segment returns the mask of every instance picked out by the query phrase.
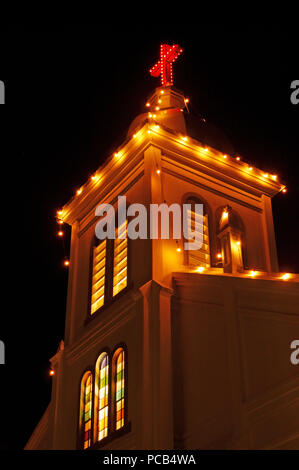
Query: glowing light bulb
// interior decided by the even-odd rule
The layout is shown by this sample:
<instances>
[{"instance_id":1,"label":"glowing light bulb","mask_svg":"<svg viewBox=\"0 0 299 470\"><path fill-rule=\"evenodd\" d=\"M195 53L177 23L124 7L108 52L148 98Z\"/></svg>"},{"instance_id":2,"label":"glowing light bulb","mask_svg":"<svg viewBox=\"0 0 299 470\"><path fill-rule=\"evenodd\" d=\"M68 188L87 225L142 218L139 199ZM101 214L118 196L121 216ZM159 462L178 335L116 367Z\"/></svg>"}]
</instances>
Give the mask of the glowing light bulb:
<instances>
[{"instance_id":1,"label":"glowing light bulb","mask_svg":"<svg viewBox=\"0 0 299 470\"><path fill-rule=\"evenodd\" d=\"M62 225L64 222L60 219L58 219L57 222L58 224Z\"/></svg>"},{"instance_id":2,"label":"glowing light bulb","mask_svg":"<svg viewBox=\"0 0 299 470\"><path fill-rule=\"evenodd\" d=\"M196 272L202 273L205 269L204 267L198 267L196 270Z\"/></svg>"},{"instance_id":3,"label":"glowing light bulb","mask_svg":"<svg viewBox=\"0 0 299 470\"><path fill-rule=\"evenodd\" d=\"M66 267L70 265L70 264L69 260L65 260L64 262L64 266L66 266Z\"/></svg>"},{"instance_id":4,"label":"glowing light bulb","mask_svg":"<svg viewBox=\"0 0 299 470\"><path fill-rule=\"evenodd\" d=\"M223 155L223 158L226 159L227 157L227 155Z\"/></svg>"},{"instance_id":5,"label":"glowing light bulb","mask_svg":"<svg viewBox=\"0 0 299 470\"><path fill-rule=\"evenodd\" d=\"M268 178L269 175L266 173L264 174L263 175L264 178Z\"/></svg>"},{"instance_id":6,"label":"glowing light bulb","mask_svg":"<svg viewBox=\"0 0 299 470\"><path fill-rule=\"evenodd\" d=\"M242 242L238 241L237 240L236 245L240 246L242 244L240 243Z\"/></svg>"},{"instance_id":7,"label":"glowing light bulb","mask_svg":"<svg viewBox=\"0 0 299 470\"><path fill-rule=\"evenodd\" d=\"M222 213L222 217L223 219L227 219L228 217L228 213L225 209Z\"/></svg>"},{"instance_id":8,"label":"glowing light bulb","mask_svg":"<svg viewBox=\"0 0 299 470\"><path fill-rule=\"evenodd\" d=\"M272 175L271 177L275 182L277 179L277 175Z\"/></svg>"},{"instance_id":9,"label":"glowing light bulb","mask_svg":"<svg viewBox=\"0 0 299 470\"><path fill-rule=\"evenodd\" d=\"M160 174L161 170L159 169L157 169L156 172L158 175Z\"/></svg>"},{"instance_id":10,"label":"glowing light bulb","mask_svg":"<svg viewBox=\"0 0 299 470\"><path fill-rule=\"evenodd\" d=\"M178 247L176 250L177 252L181 252L181 248Z\"/></svg>"},{"instance_id":11,"label":"glowing light bulb","mask_svg":"<svg viewBox=\"0 0 299 470\"><path fill-rule=\"evenodd\" d=\"M249 276L254 277L258 274L258 272L253 270L251 272L250 270Z\"/></svg>"},{"instance_id":12,"label":"glowing light bulb","mask_svg":"<svg viewBox=\"0 0 299 470\"><path fill-rule=\"evenodd\" d=\"M282 277L281 275L281 279L283 280L287 280L291 277L290 273L285 273L285 275L284 273Z\"/></svg>"},{"instance_id":13,"label":"glowing light bulb","mask_svg":"<svg viewBox=\"0 0 299 470\"><path fill-rule=\"evenodd\" d=\"M184 102L185 100L185 103L189 103L189 98L185 98Z\"/></svg>"},{"instance_id":14,"label":"glowing light bulb","mask_svg":"<svg viewBox=\"0 0 299 470\"><path fill-rule=\"evenodd\" d=\"M162 102L162 100L160 99L158 99L158 103L161 104Z\"/></svg>"},{"instance_id":15,"label":"glowing light bulb","mask_svg":"<svg viewBox=\"0 0 299 470\"><path fill-rule=\"evenodd\" d=\"M117 153L116 151L114 154L115 157L118 157L119 155L118 151Z\"/></svg>"},{"instance_id":16,"label":"glowing light bulb","mask_svg":"<svg viewBox=\"0 0 299 470\"><path fill-rule=\"evenodd\" d=\"M137 134L135 134L134 133L133 138L136 138L137 136Z\"/></svg>"},{"instance_id":17,"label":"glowing light bulb","mask_svg":"<svg viewBox=\"0 0 299 470\"><path fill-rule=\"evenodd\" d=\"M54 376L55 374L54 370L52 368L49 372L50 377L51 376Z\"/></svg>"},{"instance_id":18,"label":"glowing light bulb","mask_svg":"<svg viewBox=\"0 0 299 470\"><path fill-rule=\"evenodd\" d=\"M285 189L284 187L282 190L283 193L286 193L287 191L286 187Z\"/></svg>"},{"instance_id":19,"label":"glowing light bulb","mask_svg":"<svg viewBox=\"0 0 299 470\"><path fill-rule=\"evenodd\" d=\"M63 211L62 210L58 210L57 213L59 216L62 215Z\"/></svg>"},{"instance_id":20,"label":"glowing light bulb","mask_svg":"<svg viewBox=\"0 0 299 470\"><path fill-rule=\"evenodd\" d=\"M253 167L248 167L248 170L251 171L253 170Z\"/></svg>"},{"instance_id":21,"label":"glowing light bulb","mask_svg":"<svg viewBox=\"0 0 299 470\"><path fill-rule=\"evenodd\" d=\"M156 106L155 109L157 111L159 111L160 107L159 109L159 106Z\"/></svg>"},{"instance_id":22,"label":"glowing light bulb","mask_svg":"<svg viewBox=\"0 0 299 470\"><path fill-rule=\"evenodd\" d=\"M77 190L76 194L79 195L82 193L83 189L81 188Z\"/></svg>"},{"instance_id":23,"label":"glowing light bulb","mask_svg":"<svg viewBox=\"0 0 299 470\"><path fill-rule=\"evenodd\" d=\"M240 161L240 157L239 156L235 158L237 159L235 160Z\"/></svg>"},{"instance_id":24,"label":"glowing light bulb","mask_svg":"<svg viewBox=\"0 0 299 470\"><path fill-rule=\"evenodd\" d=\"M64 234L64 232L62 231L60 231L56 234L60 237L62 237Z\"/></svg>"},{"instance_id":25,"label":"glowing light bulb","mask_svg":"<svg viewBox=\"0 0 299 470\"><path fill-rule=\"evenodd\" d=\"M150 103L148 101L146 104L146 107L150 107Z\"/></svg>"},{"instance_id":26,"label":"glowing light bulb","mask_svg":"<svg viewBox=\"0 0 299 470\"><path fill-rule=\"evenodd\" d=\"M208 148L206 146L203 150L206 152L208 152Z\"/></svg>"},{"instance_id":27,"label":"glowing light bulb","mask_svg":"<svg viewBox=\"0 0 299 470\"><path fill-rule=\"evenodd\" d=\"M164 91L162 90L161 89L160 94L164 94Z\"/></svg>"},{"instance_id":28,"label":"glowing light bulb","mask_svg":"<svg viewBox=\"0 0 299 470\"><path fill-rule=\"evenodd\" d=\"M221 259L222 257L221 253L218 253L217 256L218 259Z\"/></svg>"},{"instance_id":29,"label":"glowing light bulb","mask_svg":"<svg viewBox=\"0 0 299 470\"><path fill-rule=\"evenodd\" d=\"M187 137L185 136L183 137L182 138L183 141L187 141Z\"/></svg>"}]
</instances>

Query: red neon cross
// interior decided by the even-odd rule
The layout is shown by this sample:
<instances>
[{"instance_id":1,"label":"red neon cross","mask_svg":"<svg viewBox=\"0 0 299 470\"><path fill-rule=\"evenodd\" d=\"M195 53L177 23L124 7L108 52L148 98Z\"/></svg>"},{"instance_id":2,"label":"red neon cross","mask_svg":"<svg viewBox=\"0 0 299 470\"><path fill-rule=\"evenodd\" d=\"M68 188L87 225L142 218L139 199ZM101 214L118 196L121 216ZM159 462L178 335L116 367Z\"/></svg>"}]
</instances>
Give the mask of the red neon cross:
<instances>
[{"instance_id":1,"label":"red neon cross","mask_svg":"<svg viewBox=\"0 0 299 470\"><path fill-rule=\"evenodd\" d=\"M157 77L161 74L161 80L162 86L166 86L173 85L173 77L172 64L183 51L177 44L170 46L167 44L162 44L160 47L160 59L149 71L152 76Z\"/></svg>"}]
</instances>

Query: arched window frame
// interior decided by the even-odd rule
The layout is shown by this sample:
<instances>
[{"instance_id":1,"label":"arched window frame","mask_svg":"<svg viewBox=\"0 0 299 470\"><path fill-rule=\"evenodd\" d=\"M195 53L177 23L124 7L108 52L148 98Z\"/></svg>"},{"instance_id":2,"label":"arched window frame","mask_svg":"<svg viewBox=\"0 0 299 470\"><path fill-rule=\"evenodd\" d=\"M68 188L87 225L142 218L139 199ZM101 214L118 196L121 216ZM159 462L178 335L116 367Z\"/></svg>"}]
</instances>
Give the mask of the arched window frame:
<instances>
[{"instance_id":1,"label":"arched window frame","mask_svg":"<svg viewBox=\"0 0 299 470\"><path fill-rule=\"evenodd\" d=\"M94 415L93 438L93 442L99 442L108 437L110 429L111 411L111 356L108 350L104 349L99 355L96 361L95 366L95 375L94 398ZM103 371L103 361L107 359L107 366L105 377L107 382L106 387L105 396L107 405L101 406L104 403L101 403L101 392L102 388L101 379L101 371ZM104 408L107 414L106 419L105 433L102 429L101 430L99 413L104 410Z\"/></svg>"},{"instance_id":2,"label":"arched window frame","mask_svg":"<svg viewBox=\"0 0 299 470\"><path fill-rule=\"evenodd\" d=\"M213 215L210 206L204 198L199 193L189 192L184 195L182 199L182 204L188 204L190 199L199 204L203 204L203 215L207 215L208 221L208 237L209 241L210 263L211 267L216 265L216 239L214 225ZM189 251L184 249L184 264L189 266ZM184 244L187 240L183 237ZM183 232L183 225L182 227L182 234ZM183 210L182 213L183 216Z\"/></svg>"},{"instance_id":3,"label":"arched window frame","mask_svg":"<svg viewBox=\"0 0 299 470\"><path fill-rule=\"evenodd\" d=\"M131 426L128 420L128 352L126 344L120 342L111 353L108 347L101 350L96 359L94 368L89 366L81 376L79 384L79 393L80 397L78 415L79 413L79 419L77 445L77 449L84 449L83 419L84 391L85 382L88 376L91 375L92 393L91 423L90 446L97 444L97 446L102 446L119 435L130 431ZM105 355L107 355L109 367L108 382L108 430L107 435L100 440L98 438L98 426L97 422L98 400L98 396L97 392L98 386L98 372L101 361ZM117 430L115 424L116 412L116 402L115 398L116 384L115 377L116 369L115 370L116 360L120 350L124 351L124 421L122 426Z\"/></svg>"},{"instance_id":4,"label":"arched window frame","mask_svg":"<svg viewBox=\"0 0 299 470\"><path fill-rule=\"evenodd\" d=\"M113 293L114 271L115 246L116 239L106 239L105 283L104 303L98 309L91 313L92 303L93 268L94 266L94 248L103 242L94 235L91 242L90 253L90 259L88 299L88 309L86 322L95 317L99 311L108 306L116 299L123 294L132 286L131 277L131 240L127 238L127 282L125 287L116 294ZM115 231L117 234L118 226L117 227L118 220L118 214L116 210L115 215L116 224ZM127 217L127 225L132 218L133 217ZM129 202L127 200L127 206L129 206Z\"/></svg>"},{"instance_id":5,"label":"arched window frame","mask_svg":"<svg viewBox=\"0 0 299 470\"><path fill-rule=\"evenodd\" d=\"M111 412L112 424L112 431L118 432L125 428L128 422L127 416L128 402L128 393L127 389L128 379L128 352L126 346L123 344L119 344L114 350L112 357L112 372L111 391L112 401L111 406L112 414ZM124 355L124 370L123 374L124 378L123 391L124 395L123 400L124 400L123 413L123 423L121 427L117 428L117 404L119 400L117 400L117 359L122 351Z\"/></svg>"},{"instance_id":6,"label":"arched window frame","mask_svg":"<svg viewBox=\"0 0 299 470\"><path fill-rule=\"evenodd\" d=\"M79 448L84 449L89 448L92 444L93 413L93 390L94 386L93 381L93 374L90 367L83 374L80 383L80 401L79 408L80 406L79 419ZM89 410L86 410L86 393L87 383L90 378L90 390L89 397L90 403ZM89 420L86 420L86 413L89 411ZM90 435L86 439L86 431ZM85 428L88 426L88 429Z\"/></svg>"},{"instance_id":7,"label":"arched window frame","mask_svg":"<svg viewBox=\"0 0 299 470\"><path fill-rule=\"evenodd\" d=\"M238 212L229 205L225 204L220 206L216 209L215 213L217 244L218 249L220 249L219 233L224 229L220 225L221 218L224 211L228 211L228 223L224 226L229 226L233 229L239 232L241 244L241 248L242 258L244 269L248 269L247 256L246 230L244 222L242 218Z\"/></svg>"}]
</instances>

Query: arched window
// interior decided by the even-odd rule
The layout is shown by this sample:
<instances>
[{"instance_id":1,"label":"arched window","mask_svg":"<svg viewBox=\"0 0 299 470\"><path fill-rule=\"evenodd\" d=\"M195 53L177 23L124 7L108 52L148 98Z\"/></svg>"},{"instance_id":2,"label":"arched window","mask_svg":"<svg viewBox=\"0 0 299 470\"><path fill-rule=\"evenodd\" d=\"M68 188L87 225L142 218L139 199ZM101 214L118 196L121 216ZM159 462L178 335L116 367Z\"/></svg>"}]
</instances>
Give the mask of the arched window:
<instances>
[{"instance_id":1,"label":"arched window","mask_svg":"<svg viewBox=\"0 0 299 470\"><path fill-rule=\"evenodd\" d=\"M220 252L221 250L222 265L225 272L233 272L231 271L243 272L244 268L246 269L247 263L245 228L243 221L238 213L228 205L218 207L215 212L216 226L217 241Z\"/></svg>"},{"instance_id":2,"label":"arched window","mask_svg":"<svg viewBox=\"0 0 299 470\"><path fill-rule=\"evenodd\" d=\"M123 348L118 348L115 353L113 358L114 368L114 423L115 431L123 427L125 423L125 368L125 352Z\"/></svg>"},{"instance_id":3,"label":"arched window","mask_svg":"<svg viewBox=\"0 0 299 470\"><path fill-rule=\"evenodd\" d=\"M109 355L105 352L100 355L97 361L96 366L95 396L95 440L99 441L108 436L109 403Z\"/></svg>"},{"instance_id":4,"label":"arched window","mask_svg":"<svg viewBox=\"0 0 299 470\"><path fill-rule=\"evenodd\" d=\"M203 243L201 248L197 250L185 250L185 258L188 265L199 267L211 267L210 252L209 229L208 211L205 204L198 198L193 196L187 198L183 204L189 204L191 207L187 209L188 225L194 233L195 229L198 231L202 231L203 235ZM195 204L203 204L203 213L202 217L199 217L199 227L195 227ZM190 239L190 243L192 243L193 239Z\"/></svg>"},{"instance_id":5,"label":"arched window","mask_svg":"<svg viewBox=\"0 0 299 470\"><path fill-rule=\"evenodd\" d=\"M90 315L94 314L104 303L105 293L105 281L106 259L106 239L98 243L93 249L92 273L91 290L91 302Z\"/></svg>"},{"instance_id":6,"label":"arched window","mask_svg":"<svg viewBox=\"0 0 299 470\"><path fill-rule=\"evenodd\" d=\"M91 250L90 302L89 314L93 315L102 307L107 304L120 292L128 286L128 257L127 218L120 226L115 228L115 239L111 239L99 240L94 238Z\"/></svg>"},{"instance_id":7,"label":"arched window","mask_svg":"<svg viewBox=\"0 0 299 470\"><path fill-rule=\"evenodd\" d=\"M127 219L116 229L116 233L114 243L113 281L113 297L116 295L127 286L127 259L128 251L127 228Z\"/></svg>"},{"instance_id":8,"label":"arched window","mask_svg":"<svg viewBox=\"0 0 299 470\"><path fill-rule=\"evenodd\" d=\"M81 381L81 386L80 409L80 421L81 441L81 445L83 449L87 449L91 444L91 429L92 407L92 373L88 370L84 375Z\"/></svg>"}]
</instances>

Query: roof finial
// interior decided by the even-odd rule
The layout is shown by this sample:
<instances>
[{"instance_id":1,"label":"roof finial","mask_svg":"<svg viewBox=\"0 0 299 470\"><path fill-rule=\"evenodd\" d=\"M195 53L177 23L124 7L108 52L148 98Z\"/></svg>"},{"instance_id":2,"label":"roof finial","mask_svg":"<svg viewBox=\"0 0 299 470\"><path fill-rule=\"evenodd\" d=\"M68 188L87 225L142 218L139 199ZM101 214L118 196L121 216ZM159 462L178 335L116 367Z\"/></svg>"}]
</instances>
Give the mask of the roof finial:
<instances>
[{"instance_id":1,"label":"roof finial","mask_svg":"<svg viewBox=\"0 0 299 470\"><path fill-rule=\"evenodd\" d=\"M161 82L162 86L169 86L173 85L173 77L172 64L183 51L177 44L171 46L167 44L161 44L160 49L160 59L149 71L152 76L156 77L161 76Z\"/></svg>"}]
</instances>

